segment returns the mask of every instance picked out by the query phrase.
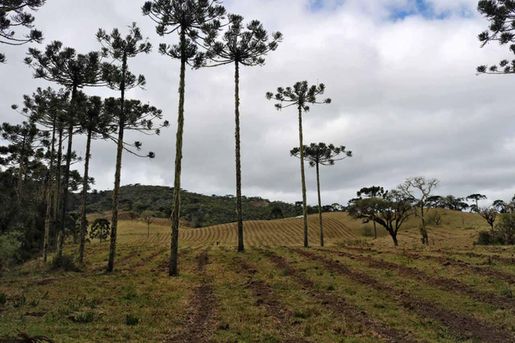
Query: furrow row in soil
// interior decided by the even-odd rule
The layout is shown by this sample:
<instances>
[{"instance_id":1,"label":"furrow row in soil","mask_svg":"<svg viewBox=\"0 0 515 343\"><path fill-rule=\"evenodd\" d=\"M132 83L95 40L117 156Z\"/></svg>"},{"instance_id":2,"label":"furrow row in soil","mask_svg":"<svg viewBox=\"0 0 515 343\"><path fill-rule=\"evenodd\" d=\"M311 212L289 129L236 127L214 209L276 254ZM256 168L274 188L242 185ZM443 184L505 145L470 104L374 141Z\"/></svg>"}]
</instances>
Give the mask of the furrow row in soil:
<instances>
[{"instance_id":1,"label":"furrow row in soil","mask_svg":"<svg viewBox=\"0 0 515 343\"><path fill-rule=\"evenodd\" d=\"M329 270L343 276L388 295L406 309L413 312L422 317L429 318L441 323L445 326L449 328L454 335L462 339L475 339L483 342L498 343L515 342L515 336L510 332L498 327L496 327L470 316L461 314L436 306L429 302L413 297L407 293L386 285L364 273L352 270L338 261L332 260L311 252L298 249L291 250L304 257L322 264Z\"/></svg>"}]
</instances>

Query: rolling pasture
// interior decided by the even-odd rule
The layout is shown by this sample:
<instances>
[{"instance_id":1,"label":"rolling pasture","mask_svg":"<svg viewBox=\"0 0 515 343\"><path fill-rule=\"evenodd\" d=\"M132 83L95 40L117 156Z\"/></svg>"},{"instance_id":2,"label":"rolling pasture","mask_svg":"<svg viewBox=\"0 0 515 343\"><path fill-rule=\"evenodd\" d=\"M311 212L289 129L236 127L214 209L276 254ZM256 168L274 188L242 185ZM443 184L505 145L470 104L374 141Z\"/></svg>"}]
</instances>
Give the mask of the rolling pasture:
<instances>
[{"instance_id":1,"label":"rolling pasture","mask_svg":"<svg viewBox=\"0 0 515 343\"><path fill-rule=\"evenodd\" d=\"M111 276L104 273L109 243L92 242L87 249L87 262L84 271L41 271L40 261L32 261L0 278L0 292L6 299L0 306L0 336L13 337L20 333L45 336L57 342L91 341L128 342L487 342L515 342L515 248L477 246L472 245L479 228L485 228L480 218L470 214L442 212L442 225L430 229L431 244L428 249L420 246L416 221L410 221L399 235L400 246L397 250L379 227L380 236L376 241L369 237L370 227L341 213L329 213L324 216L328 245L324 248L316 247L318 233L316 216L310 218L311 249L302 248L302 219L289 219L246 223L246 241L248 249L244 254L235 253L236 227L231 224L205 228L181 230L180 278L168 278L169 228L167 221L152 223L149 236L145 222L123 221L120 230L119 256L115 273Z\"/></svg>"}]
</instances>

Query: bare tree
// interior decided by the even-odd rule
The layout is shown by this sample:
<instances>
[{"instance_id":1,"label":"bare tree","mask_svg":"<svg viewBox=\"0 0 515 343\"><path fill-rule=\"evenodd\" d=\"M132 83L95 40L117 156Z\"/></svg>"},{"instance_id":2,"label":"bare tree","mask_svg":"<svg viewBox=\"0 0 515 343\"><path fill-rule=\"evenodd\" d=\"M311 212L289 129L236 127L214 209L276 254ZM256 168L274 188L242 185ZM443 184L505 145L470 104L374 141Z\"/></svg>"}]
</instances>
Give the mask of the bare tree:
<instances>
[{"instance_id":1,"label":"bare tree","mask_svg":"<svg viewBox=\"0 0 515 343\"><path fill-rule=\"evenodd\" d=\"M425 215L428 210L429 201L433 191L437 187L440 182L436 179L427 179L423 177L408 178L404 183L399 186L399 190L407 197L411 197L415 201L414 211L415 215L420 218L421 222L420 231L422 244L429 245L429 239L426 227Z\"/></svg>"}]
</instances>

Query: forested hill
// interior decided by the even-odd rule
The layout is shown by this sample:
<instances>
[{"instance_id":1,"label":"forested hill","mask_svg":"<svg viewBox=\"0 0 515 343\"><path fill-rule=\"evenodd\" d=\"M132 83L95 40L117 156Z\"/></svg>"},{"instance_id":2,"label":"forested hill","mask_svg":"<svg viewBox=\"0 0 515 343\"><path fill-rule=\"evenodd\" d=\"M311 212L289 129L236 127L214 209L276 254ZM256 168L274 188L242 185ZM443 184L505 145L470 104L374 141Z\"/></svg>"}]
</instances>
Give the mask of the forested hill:
<instances>
[{"instance_id":1,"label":"forested hill","mask_svg":"<svg viewBox=\"0 0 515 343\"><path fill-rule=\"evenodd\" d=\"M210 196L183 191L181 195L181 210L182 220L192 227L200 227L227 223L236 221L236 200L232 195L220 196L214 195ZM166 218L170 216L171 208L171 203L173 188L158 186L130 185L121 187L120 204L120 210L129 213L135 217L150 215L157 217ZM302 215L302 209L292 204L268 200L256 197L249 198L243 197L244 220L265 220ZM89 194L88 203L88 213L102 213L110 211L112 207L112 191L95 191ZM76 201L77 209L80 202Z\"/></svg>"}]
</instances>

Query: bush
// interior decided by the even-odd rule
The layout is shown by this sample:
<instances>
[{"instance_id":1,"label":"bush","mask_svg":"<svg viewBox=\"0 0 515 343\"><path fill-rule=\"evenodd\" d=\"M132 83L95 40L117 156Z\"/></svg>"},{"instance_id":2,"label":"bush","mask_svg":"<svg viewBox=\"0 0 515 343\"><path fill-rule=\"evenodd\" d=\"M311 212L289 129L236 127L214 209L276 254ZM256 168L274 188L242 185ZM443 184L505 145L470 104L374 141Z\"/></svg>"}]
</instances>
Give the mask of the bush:
<instances>
[{"instance_id":1,"label":"bush","mask_svg":"<svg viewBox=\"0 0 515 343\"><path fill-rule=\"evenodd\" d=\"M479 245L488 245L492 244L493 240L493 238L491 232L483 231L482 230L479 234L478 239L476 243Z\"/></svg>"},{"instance_id":2,"label":"bush","mask_svg":"<svg viewBox=\"0 0 515 343\"><path fill-rule=\"evenodd\" d=\"M76 323L90 323L94 321L95 317L95 313L91 311L79 311L81 312L76 312L70 315L69 318L72 321Z\"/></svg>"},{"instance_id":3,"label":"bush","mask_svg":"<svg viewBox=\"0 0 515 343\"><path fill-rule=\"evenodd\" d=\"M60 257L55 257L52 262L51 269L54 270L61 270L69 272L69 271L74 272L79 272L80 268L76 265L72 257L67 255L63 255Z\"/></svg>"},{"instance_id":4,"label":"bush","mask_svg":"<svg viewBox=\"0 0 515 343\"><path fill-rule=\"evenodd\" d=\"M500 215L498 224L495 226L495 230L488 232L484 231L479 233L477 244L482 245L511 245L515 244L515 213L509 213Z\"/></svg>"},{"instance_id":5,"label":"bush","mask_svg":"<svg viewBox=\"0 0 515 343\"><path fill-rule=\"evenodd\" d=\"M22 233L15 231L6 234L0 235L0 272L7 267L13 263L18 262L20 258L19 254L22 243L21 244Z\"/></svg>"},{"instance_id":6,"label":"bush","mask_svg":"<svg viewBox=\"0 0 515 343\"><path fill-rule=\"evenodd\" d=\"M130 326L134 326L139 324L139 318L131 314L127 314L125 320L126 325Z\"/></svg>"},{"instance_id":7,"label":"bush","mask_svg":"<svg viewBox=\"0 0 515 343\"><path fill-rule=\"evenodd\" d=\"M515 244L515 213L510 213L506 214L502 214L498 223L495 227L496 231L496 235L502 244L511 245Z\"/></svg>"},{"instance_id":8,"label":"bush","mask_svg":"<svg viewBox=\"0 0 515 343\"><path fill-rule=\"evenodd\" d=\"M0 292L0 305L5 305L7 302L7 295L4 293Z\"/></svg>"},{"instance_id":9,"label":"bush","mask_svg":"<svg viewBox=\"0 0 515 343\"><path fill-rule=\"evenodd\" d=\"M374 237L374 235L373 228L371 226L365 225L361 227L361 232L362 236L367 237Z\"/></svg>"},{"instance_id":10,"label":"bush","mask_svg":"<svg viewBox=\"0 0 515 343\"><path fill-rule=\"evenodd\" d=\"M442 219L440 213L435 210L432 210L427 217L427 225L434 226L440 226L442 222Z\"/></svg>"}]
</instances>

